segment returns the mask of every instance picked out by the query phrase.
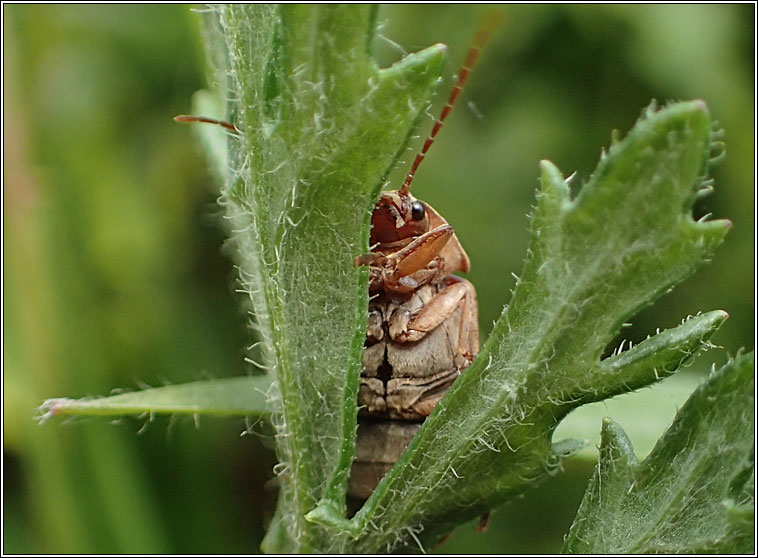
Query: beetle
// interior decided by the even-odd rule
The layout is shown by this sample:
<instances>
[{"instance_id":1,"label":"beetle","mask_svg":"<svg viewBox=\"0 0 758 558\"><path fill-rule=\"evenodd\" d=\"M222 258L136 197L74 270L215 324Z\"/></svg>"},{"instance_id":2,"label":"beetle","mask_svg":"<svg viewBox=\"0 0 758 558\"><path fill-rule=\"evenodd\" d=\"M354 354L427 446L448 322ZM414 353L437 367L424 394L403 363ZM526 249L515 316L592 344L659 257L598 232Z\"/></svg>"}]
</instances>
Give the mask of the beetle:
<instances>
[{"instance_id":1,"label":"beetle","mask_svg":"<svg viewBox=\"0 0 758 558\"><path fill-rule=\"evenodd\" d=\"M475 289L471 283L453 274L469 271L470 261L452 228L433 207L409 194L411 182L464 86L481 50L492 32L492 25L484 25L478 30L448 100L400 188L383 193L373 208L371 220L370 253L355 258L355 265L369 267L369 314L358 397L359 424L355 455L348 487L348 501L350 509L357 510L401 455L426 418L458 376L472 363L479 349L478 314Z\"/></svg>"},{"instance_id":2,"label":"beetle","mask_svg":"<svg viewBox=\"0 0 758 558\"><path fill-rule=\"evenodd\" d=\"M408 191L403 189L383 194L373 211L371 238L373 249L371 253L355 259L358 265L368 265L370 301L367 333L358 399L361 415L382 419L422 420L429 415L436 404L461 371L469 365L478 351L478 333L476 296L473 285L452 273L469 271L469 259L449 224L429 205L412 197Z\"/></svg>"}]
</instances>

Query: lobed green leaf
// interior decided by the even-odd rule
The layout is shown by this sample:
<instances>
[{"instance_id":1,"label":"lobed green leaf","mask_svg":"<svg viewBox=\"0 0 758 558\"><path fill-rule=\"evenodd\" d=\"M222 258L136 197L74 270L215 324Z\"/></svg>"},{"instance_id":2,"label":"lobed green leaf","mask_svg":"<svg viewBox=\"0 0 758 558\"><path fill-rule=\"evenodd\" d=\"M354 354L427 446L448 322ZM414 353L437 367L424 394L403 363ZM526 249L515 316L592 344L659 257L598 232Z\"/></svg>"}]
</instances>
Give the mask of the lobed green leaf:
<instances>
[{"instance_id":1,"label":"lobed green leaf","mask_svg":"<svg viewBox=\"0 0 758 558\"><path fill-rule=\"evenodd\" d=\"M283 518L296 549L304 551L339 544L303 517L324 496L344 511L344 495L353 454L357 419L357 386L365 334L368 291L366 269L353 266L354 257L368 251L370 210L387 175L425 111L441 71L444 49L440 44L410 56L384 71L372 61L370 51L375 25L376 6L292 5L222 5L209 14L209 33L220 32L226 54L212 57L227 67L216 75L229 75L225 94L231 99L227 115L243 132L229 137L228 171L222 201L233 230L244 292L249 293L261 342L260 364L276 375L274 418L278 428L277 445L285 494Z\"/></svg>"},{"instance_id":2,"label":"lobed green leaf","mask_svg":"<svg viewBox=\"0 0 758 558\"><path fill-rule=\"evenodd\" d=\"M550 441L555 426L570 410L580 405L642 387L670 374L708 344L708 339L728 316L719 311L697 316L675 329L656 335L630 350L600 361L606 346L634 313L690 274L702 261L707 261L730 227L728 221L694 222L691 206L704 182L709 158L711 123L705 104L696 101L672 105L659 111L649 110L625 139L612 146L589 181L572 201L568 183L551 163L542 162L542 186L532 220L530 244L524 270L513 295L477 360L449 390L394 469L386 476L355 519L356 551L370 551L410 543L410 532L422 532L429 541L441 530L481 513L533 485L556 469L560 459ZM328 513L313 519L331 524Z\"/></svg>"},{"instance_id":3,"label":"lobed green leaf","mask_svg":"<svg viewBox=\"0 0 758 558\"><path fill-rule=\"evenodd\" d=\"M709 377L691 396L667 431L644 461L638 462L631 444L621 427L609 418L603 422L599 462L563 548L565 553L596 554L695 553L754 554L754 355L750 353L739 355Z\"/></svg>"}]
</instances>

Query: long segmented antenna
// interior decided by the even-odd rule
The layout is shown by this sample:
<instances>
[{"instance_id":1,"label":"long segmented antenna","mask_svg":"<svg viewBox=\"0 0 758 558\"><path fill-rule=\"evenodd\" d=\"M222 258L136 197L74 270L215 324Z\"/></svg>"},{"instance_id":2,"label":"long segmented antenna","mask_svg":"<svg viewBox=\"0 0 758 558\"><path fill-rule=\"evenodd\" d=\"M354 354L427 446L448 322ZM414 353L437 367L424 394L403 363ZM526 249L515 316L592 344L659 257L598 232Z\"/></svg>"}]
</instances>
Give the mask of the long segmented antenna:
<instances>
[{"instance_id":1,"label":"long segmented antenna","mask_svg":"<svg viewBox=\"0 0 758 558\"><path fill-rule=\"evenodd\" d=\"M237 134L241 134L241 130L233 124L229 122L200 116L184 115L178 115L174 117L174 121L184 123L190 123L195 122L215 124L223 127Z\"/></svg>"},{"instance_id":2,"label":"long segmented antenna","mask_svg":"<svg viewBox=\"0 0 758 558\"><path fill-rule=\"evenodd\" d=\"M458 76L456 83L451 92L448 100L439 117L436 121L430 135L426 139L422 149L417 155L399 191L400 195L409 195L410 185L417 170L458 98L479 56L480 52L502 20L502 13L487 13L484 21L477 31Z\"/></svg>"}]
</instances>

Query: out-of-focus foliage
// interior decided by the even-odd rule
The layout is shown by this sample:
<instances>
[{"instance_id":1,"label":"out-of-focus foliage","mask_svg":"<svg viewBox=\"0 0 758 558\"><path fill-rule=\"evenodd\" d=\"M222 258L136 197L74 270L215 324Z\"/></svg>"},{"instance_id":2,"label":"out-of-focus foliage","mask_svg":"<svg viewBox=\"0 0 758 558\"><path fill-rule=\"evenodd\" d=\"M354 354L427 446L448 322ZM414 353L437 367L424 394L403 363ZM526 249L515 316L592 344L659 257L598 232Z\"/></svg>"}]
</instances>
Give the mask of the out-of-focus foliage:
<instances>
[{"instance_id":1,"label":"out-of-focus foliage","mask_svg":"<svg viewBox=\"0 0 758 558\"><path fill-rule=\"evenodd\" d=\"M275 493L264 482L271 477L272 458L256 437L239 437L243 423L203 418L197 430L189 421L126 421L115 427L100 419L39 427L33 420L34 409L46 397L65 394L74 397L106 393L112 388L240 375L246 370L241 358L250 339L233 295L232 265L222 255L214 188L192 134L169 119L188 110L192 92L205 86L202 55L195 19L186 6L12 6L4 6L4 406L4 552L159 552L224 553L256 551ZM414 181L414 193L432 204L453 226L472 259L471 281L478 287L481 327L485 336L506 301L495 295L521 266L540 158L549 158L565 172L578 171L577 181L587 179L612 128L629 129L649 100L703 99L727 132L728 156L713 172L717 193L697 204L698 213L730 218L735 226L711 263L639 316L625 334L635 342L700 310L724 308L731 316L713 340L733 352L753 341L753 137L752 38L753 6L505 6L506 24L488 46L461 100ZM524 499L495 513L491 529L483 536L459 529L441 552L557 552L577 507L591 470L577 466ZM484 10L478 6L400 6L380 9L381 34L411 52L440 41L449 45L449 61L438 102L443 100ZM390 41L376 41L382 66L400 58ZM539 528L525 529L524 517Z\"/></svg>"},{"instance_id":2,"label":"out-of-focus foliage","mask_svg":"<svg viewBox=\"0 0 758 558\"><path fill-rule=\"evenodd\" d=\"M254 501L274 497L261 491L272 463L256 437L240 438L242 423L203 418L197 431L190 420L149 424L149 417L114 427L104 419L38 426L34 409L50 394L98 395L114 389L242 374L247 333L232 294L232 266L219 250L223 238L213 216L217 213L204 159L187 129L172 123L171 116L187 110L191 93L204 85L203 58L195 18L187 6L16 6L5 6L4 223L4 551L39 553L243 552L257 546L265 506Z\"/></svg>"}]
</instances>

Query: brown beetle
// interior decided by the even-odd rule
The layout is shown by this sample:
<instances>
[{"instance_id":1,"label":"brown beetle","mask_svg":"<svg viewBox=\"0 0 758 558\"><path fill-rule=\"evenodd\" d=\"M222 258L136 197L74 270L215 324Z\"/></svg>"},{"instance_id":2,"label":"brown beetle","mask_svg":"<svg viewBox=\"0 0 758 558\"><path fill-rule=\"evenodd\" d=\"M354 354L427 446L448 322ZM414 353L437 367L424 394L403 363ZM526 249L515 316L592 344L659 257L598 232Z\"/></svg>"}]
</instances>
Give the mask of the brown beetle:
<instances>
[{"instance_id":1,"label":"brown beetle","mask_svg":"<svg viewBox=\"0 0 758 558\"><path fill-rule=\"evenodd\" d=\"M476 294L470 283L451 274L469 270L469 260L450 226L427 204L400 190L383 194L373 212L372 253L356 259L356 263L370 265L369 289L371 294L366 344L358 399L362 415L382 419L423 420L462 370L470 364L478 351L478 336Z\"/></svg>"},{"instance_id":2,"label":"brown beetle","mask_svg":"<svg viewBox=\"0 0 758 558\"><path fill-rule=\"evenodd\" d=\"M469 259L449 224L428 204L410 195L410 183L458 97L478 56L492 29L491 25L480 28L447 102L400 189L383 193L374 208L372 216L371 253L355 258L355 265L369 265L369 287L370 295L368 325L358 397L359 423L355 460L352 468L348 491L350 507L356 510L371 493L379 481L399 458L423 421L462 371L471 364L479 349L476 294L471 283L452 274L469 271Z\"/></svg>"}]
</instances>

